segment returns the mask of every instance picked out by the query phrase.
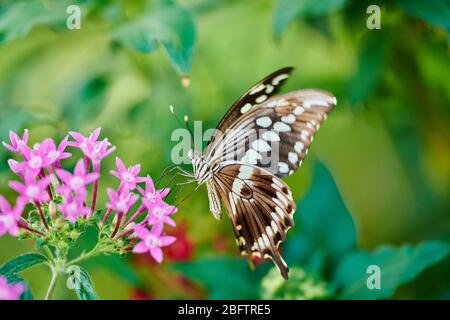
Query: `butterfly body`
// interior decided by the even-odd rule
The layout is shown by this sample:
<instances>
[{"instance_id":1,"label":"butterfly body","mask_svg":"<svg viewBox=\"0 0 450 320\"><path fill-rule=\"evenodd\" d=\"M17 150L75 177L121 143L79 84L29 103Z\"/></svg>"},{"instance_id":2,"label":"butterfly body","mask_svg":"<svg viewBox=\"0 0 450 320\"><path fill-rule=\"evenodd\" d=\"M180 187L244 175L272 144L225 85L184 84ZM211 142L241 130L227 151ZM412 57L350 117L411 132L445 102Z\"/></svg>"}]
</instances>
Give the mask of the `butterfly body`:
<instances>
[{"instance_id":1,"label":"butterfly body","mask_svg":"<svg viewBox=\"0 0 450 320\"><path fill-rule=\"evenodd\" d=\"M220 122L208 145L202 155L193 149L189 153L193 167L193 175L199 185L206 183L211 211L216 218L220 220L223 204L231 220L241 254L250 258L256 257L273 260L283 277L287 279L289 270L279 251L279 244L285 240L287 231L294 225L293 215L296 208L290 188L279 178L292 174L301 164L306 155L313 138L321 123L336 104L335 96L327 92L315 89L303 89L276 96L281 85L290 75L292 68L283 68L271 74L256 84L234 103Z\"/></svg>"}]
</instances>

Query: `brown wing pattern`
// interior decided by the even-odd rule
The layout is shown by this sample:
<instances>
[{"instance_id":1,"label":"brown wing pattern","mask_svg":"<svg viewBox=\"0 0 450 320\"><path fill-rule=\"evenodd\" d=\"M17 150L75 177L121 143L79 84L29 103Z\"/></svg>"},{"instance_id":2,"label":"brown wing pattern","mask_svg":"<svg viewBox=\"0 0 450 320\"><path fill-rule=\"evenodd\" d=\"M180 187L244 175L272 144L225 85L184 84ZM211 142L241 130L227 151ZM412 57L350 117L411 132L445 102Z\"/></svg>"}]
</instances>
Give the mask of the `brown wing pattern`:
<instances>
[{"instance_id":1,"label":"brown wing pattern","mask_svg":"<svg viewBox=\"0 0 450 320\"><path fill-rule=\"evenodd\" d=\"M279 251L279 245L286 238L286 233L294 224L293 214L295 210L295 206L289 186L279 179L268 172L255 166L242 163L225 164L214 176L212 180L220 194L232 223L240 250L242 255L272 259L280 271L283 277L287 279L289 270Z\"/></svg>"},{"instance_id":2,"label":"brown wing pattern","mask_svg":"<svg viewBox=\"0 0 450 320\"><path fill-rule=\"evenodd\" d=\"M310 89L304 89L271 98L246 114L232 125L224 135L218 137L214 147L207 156L211 163L233 160L255 165L263 168L279 177L283 177L292 174L301 164L306 155L315 135L321 124L336 104L336 98L331 94L322 90Z\"/></svg>"}]
</instances>

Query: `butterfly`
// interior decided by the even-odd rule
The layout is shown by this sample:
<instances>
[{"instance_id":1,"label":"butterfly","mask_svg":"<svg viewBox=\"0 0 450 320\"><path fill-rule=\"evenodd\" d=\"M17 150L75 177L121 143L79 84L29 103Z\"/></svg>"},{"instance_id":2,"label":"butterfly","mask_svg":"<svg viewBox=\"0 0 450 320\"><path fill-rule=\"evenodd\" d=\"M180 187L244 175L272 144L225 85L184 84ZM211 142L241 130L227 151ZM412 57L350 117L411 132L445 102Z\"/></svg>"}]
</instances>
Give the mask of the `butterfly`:
<instances>
[{"instance_id":1,"label":"butterfly","mask_svg":"<svg viewBox=\"0 0 450 320\"><path fill-rule=\"evenodd\" d=\"M282 276L287 280L289 268L280 253L279 246L286 238L286 233L294 224L293 215L296 209L290 188L281 178L291 174L300 167L319 127L336 104L336 99L331 93L316 89L304 89L277 95L282 85L289 77L294 68L286 67L272 73L254 85L234 103L222 118L202 154L192 149L187 153L192 163L193 171L190 175L197 181L198 186L206 183L210 209L216 219L221 219L222 203L230 217L241 255L247 256L252 263L254 257L272 260L278 268Z\"/></svg>"}]
</instances>

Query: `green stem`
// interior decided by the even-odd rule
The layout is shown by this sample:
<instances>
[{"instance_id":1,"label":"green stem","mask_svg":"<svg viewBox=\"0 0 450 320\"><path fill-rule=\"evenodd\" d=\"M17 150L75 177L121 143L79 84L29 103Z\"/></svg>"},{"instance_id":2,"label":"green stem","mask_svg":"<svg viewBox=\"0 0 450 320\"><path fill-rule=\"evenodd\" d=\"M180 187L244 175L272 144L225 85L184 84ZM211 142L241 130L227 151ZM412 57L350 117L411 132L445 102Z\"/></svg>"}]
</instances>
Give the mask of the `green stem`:
<instances>
[{"instance_id":1,"label":"green stem","mask_svg":"<svg viewBox=\"0 0 450 320\"><path fill-rule=\"evenodd\" d=\"M99 249L99 245L97 243L97 246L92 249L92 250L88 252L83 254L67 263L67 267L78 263L86 259L93 257L102 253L104 251L100 250L97 249Z\"/></svg>"},{"instance_id":2,"label":"green stem","mask_svg":"<svg viewBox=\"0 0 450 320\"><path fill-rule=\"evenodd\" d=\"M57 271L53 269L52 270L52 277L46 294L45 299L46 300L50 300L53 294L58 280L60 276L60 273Z\"/></svg>"},{"instance_id":3,"label":"green stem","mask_svg":"<svg viewBox=\"0 0 450 320\"><path fill-rule=\"evenodd\" d=\"M43 246L43 249L45 253L48 257L50 260L50 262L54 263L55 259L54 261L54 257L49 247L47 246Z\"/></svg>"}]
</instances>

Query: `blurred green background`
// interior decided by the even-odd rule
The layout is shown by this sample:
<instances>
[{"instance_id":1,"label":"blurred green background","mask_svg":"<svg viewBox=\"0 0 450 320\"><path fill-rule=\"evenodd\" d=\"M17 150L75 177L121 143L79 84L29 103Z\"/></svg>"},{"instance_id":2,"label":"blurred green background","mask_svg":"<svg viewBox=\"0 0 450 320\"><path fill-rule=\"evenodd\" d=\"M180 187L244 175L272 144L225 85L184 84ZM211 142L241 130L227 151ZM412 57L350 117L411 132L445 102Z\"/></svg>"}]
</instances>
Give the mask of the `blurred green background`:
<instances>
[{"instance_id":1,"label":"blurred green background","mask_svg":"<svg viewBox=\"0 0 450 320\"><path fill-rule=\"evenodd\" d=\"M312 87L325 89L336 94L338 105L316 137L307 159L300 170L287 179L299 204L296 225L289 233L285 251L290 266L294 266L289 282L284 283L270 271L271 263L262 263L255 272L249 271L245 261L238 257L230 224L226 218L218 223L209 212L206 191L202 188L182 204L176 218L178 226L170 231L180 239L166 254L165 264L158 266L145 257L107 257L95 259L87 263L100 299L239 298L450 298L450 260L448 256L450 236L450 164L449 160L450 80L449 46L450 10L448 1L378 1L381 11L381 30L369 30L366 26L368 1L344 0L317 1L299 0L195 0L23 1L0 1L0 140L6 140L8 130L30 129L32 143L47 137L62 138L70 129L86 133L101 125L103 135L118 147L115 153L128 164L142 163L142 172L156 177L170 161L172 131L179 126L168 111L168 106L173 103L178 113L203 122L203 129L214 127L234 100L259 79L280 67L294 66L296 70L283 91ZM389 278L381 294L355 289L354 283L364 283L368 261L386 266ZM31 244L5 236L0 239L0 263L35 247ZM51 275L43 266L24 272L36 298L43 297ZM15 196L6 185L13 176L7 166L8 152L0 150L0 193L11 199ZM82 11L81 30L66 30L66 7L78 3ZM111 156L105 163L100 189L117 182L108 173L115 163ZM56 297L62 299L75 298L60 282ZM182 86L182 77L190 77L190 87ZM103 191L99 201L105 203Z\"/></svg>"}]
</instances>

